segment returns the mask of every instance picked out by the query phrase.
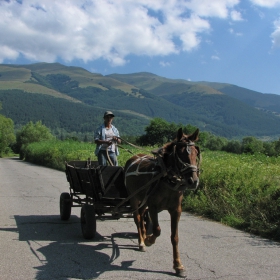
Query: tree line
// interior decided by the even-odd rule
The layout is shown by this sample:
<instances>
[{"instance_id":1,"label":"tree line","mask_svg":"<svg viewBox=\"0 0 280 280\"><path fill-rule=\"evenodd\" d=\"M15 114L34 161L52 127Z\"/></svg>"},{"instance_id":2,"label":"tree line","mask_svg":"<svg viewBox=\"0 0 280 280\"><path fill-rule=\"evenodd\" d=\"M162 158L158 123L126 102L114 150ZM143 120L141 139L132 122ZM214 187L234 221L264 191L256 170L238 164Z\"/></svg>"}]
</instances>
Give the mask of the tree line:
<instances>
[{"instance_id":1,"label":"tree line","mask_svg":"<svg viewBox=\"0 0 280 280\"><path fill-rule=\"evenodd\" d=\"M61 130L54 133L40 121L34 123L31 121L16 131L15 130L13 120L2 115L0 115L0 158L11 153L21 154L29 143L38 142L46 140L57 139L61 140L70 139L77 141L89 142L93 141L92 136L85 134L78 135L74 133L62 134L66 131ZM270 156L280 156L280 139L275 141L265 142L258 139L256 137L250 136L245 137L241 140L229 140L223 137L220 137L208 132L201 131L198 144L201 148L216 151L224 151L238 154L247 153L251 154L260 153ZM170 123L160 118L153 118L145 129L145 133L140 136L123 136L128 141L141 146L160 146L175 139L177 130L181 127L185 134L191 134L196 130L196 126Z\"/></svg>"},{"instance_id":2,"label":"tree line","mask_svg":"<svg viewBox=\"0 0 280 280\"><path fill-rule=\"evenodd\" d=\"M226 138L217 136L211 133L201 131L199 137L198 145L203 149L206 149L214 151L224 151L238 154L247 153L251 154L260 153L264 154L268 156L280 156L280 138L277 140L268 142L260 140L253 136L247 136L239 140L229 140ZM161 145L169 141L171 141L175 138L178 128L182 127L185 134L191 134L198 128L189 124L186 125L170 123L160 118L154 118L150 123L145 129L145 134L139 137L137 137L136 142L141 145Z\"/></svg>"}]
</instances>

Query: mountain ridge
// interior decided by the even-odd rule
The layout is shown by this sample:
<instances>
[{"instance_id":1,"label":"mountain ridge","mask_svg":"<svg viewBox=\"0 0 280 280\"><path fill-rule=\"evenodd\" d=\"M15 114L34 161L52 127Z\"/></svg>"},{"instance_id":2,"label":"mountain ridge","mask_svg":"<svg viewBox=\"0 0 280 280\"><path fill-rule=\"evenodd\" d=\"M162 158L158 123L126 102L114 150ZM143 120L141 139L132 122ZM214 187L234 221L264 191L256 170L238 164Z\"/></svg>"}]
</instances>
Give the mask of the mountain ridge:
<instances>
[{"instance_id":1,"label":"mountain ridge","mask_svg":"<svg viewBox=\"0 0 280 280\"><path fill-rule=\"evenodd\" d=\"M264 94L226 83L200 82L192 82L180 79L170 79L147 72L124 74L112 74L104 76L98 73L92 73L80 67L67 66L57 63L38 63L26 65L14 65L0 64L0 100L3 108L1 113L13 119L16 125L24 125L12 110L13 105L6 102L20 102L20 92L24 92L24 98L30 99L29 107L33 101L36 106L44 106L40 101L36 93L48 96L48 98L59 98L49 103L60 102L65 111L56 113L52 112L53 123L59 126L58 118L67 118L67 104L77 113L85 106L85 110L95 123L101 119L102 111L109 109L120 114L121 118L115 118L116 124L122 127L126 136L131 133L142 134L146 126L152 118L159 117L171 122L194 125L201 129L217 135L229 138L238 138L249 135L260 137L268 136L274 138L280 136L280 96ZM8 99L4 97L17 90L14 98ZM134 121L138 124L138 131L129 124ZM30 115L30 120L35 121L39 116ZM42 107L42 111L47 114L46 109ZM79 130L79 124L75 129ZM25 110L24 114L29 114Z\"/></svg>"}]
</instances>

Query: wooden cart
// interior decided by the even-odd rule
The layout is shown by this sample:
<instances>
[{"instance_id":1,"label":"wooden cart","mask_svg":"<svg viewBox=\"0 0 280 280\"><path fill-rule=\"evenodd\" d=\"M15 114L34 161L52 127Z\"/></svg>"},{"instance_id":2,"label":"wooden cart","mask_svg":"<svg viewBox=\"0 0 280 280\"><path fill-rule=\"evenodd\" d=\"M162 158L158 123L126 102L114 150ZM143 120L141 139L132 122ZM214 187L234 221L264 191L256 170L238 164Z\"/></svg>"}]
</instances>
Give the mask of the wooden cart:
<instances>
[{"instance_id":1,"label":"wooden cart","mask_svg":"<svg viewBox=\"0 0 280 280\"><path fill-rule=\"evenodd\" d=\"M128 196L124 182L124 174L123 167L111 166L99 166L97 161L74 161L66 162L66 177L70 187L70 192L63 192L60 196L60 215L62 220L68 220L71 215L71 207L81 207L81 212L80 216L82 233L85 239L91 239L95 236L96 230L96 218L98 217L104 219L115 219L133 217L132 213L133 211L127 199ZM150 221L148 211L146 211L145 218L147 231L150 226Z\"/></svg>"}]
</instances>

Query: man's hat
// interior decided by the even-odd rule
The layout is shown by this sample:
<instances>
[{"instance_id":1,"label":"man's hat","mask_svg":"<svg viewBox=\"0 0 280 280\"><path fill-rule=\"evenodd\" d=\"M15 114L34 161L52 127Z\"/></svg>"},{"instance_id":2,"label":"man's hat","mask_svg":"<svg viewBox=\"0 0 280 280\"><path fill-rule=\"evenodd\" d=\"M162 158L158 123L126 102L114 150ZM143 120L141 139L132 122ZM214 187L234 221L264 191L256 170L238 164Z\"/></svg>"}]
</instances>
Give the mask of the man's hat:
<instances>
[{"instance_id":1,"label":"man's hat","mask_svg":"<svg viewBox=\"0 0 280 280\"><path fill-rule=\"evenodd\" d=\"M114 117L114 115L111 111L107 111L104 113L104 117L108 115L110 115Z\"/></svg>"}]
</instances>

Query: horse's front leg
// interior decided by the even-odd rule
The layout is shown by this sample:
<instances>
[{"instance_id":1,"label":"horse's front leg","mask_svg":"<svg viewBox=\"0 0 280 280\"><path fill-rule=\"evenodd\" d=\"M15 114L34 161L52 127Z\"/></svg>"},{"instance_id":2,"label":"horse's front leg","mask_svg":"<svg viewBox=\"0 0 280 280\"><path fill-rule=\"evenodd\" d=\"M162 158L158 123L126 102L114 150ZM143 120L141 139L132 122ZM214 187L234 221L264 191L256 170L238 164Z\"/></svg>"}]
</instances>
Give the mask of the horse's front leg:
<instances>
[{"instance_id":1,"label":"horse's front leg","mask_svg":"<svg viewBox=\"0 0 280 280\"><path fill-rule=\"evenodd\" d=\"M161 232L161 229L158 222L158 216L157 209L149 206L149 212L150 216L153 226L153 234L149 235L145 238L145 244L146 246L150 246L155 243L156 238L160 236Z\"/></svg>"},{"instance_id":2,"label":"horse's front leg","mask_svg":"<svg viewBox=\"0 0 280 280\"><path fill-rule=\"evenodd\" d=\"M171 218L171 241L173 248L173 268L175 269L176 273L176 275L180 277L184 277L186 276L186 272L181 262L180 257L178 245L179 240L178 233L178 224L180 219L181 213L181 208L179 207L180 208L173 210L175 209L169 210L169 211Z\"/></svg>"}]
</instances>

